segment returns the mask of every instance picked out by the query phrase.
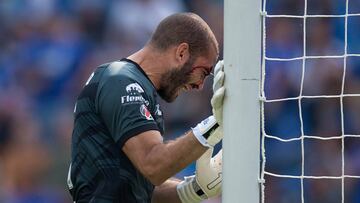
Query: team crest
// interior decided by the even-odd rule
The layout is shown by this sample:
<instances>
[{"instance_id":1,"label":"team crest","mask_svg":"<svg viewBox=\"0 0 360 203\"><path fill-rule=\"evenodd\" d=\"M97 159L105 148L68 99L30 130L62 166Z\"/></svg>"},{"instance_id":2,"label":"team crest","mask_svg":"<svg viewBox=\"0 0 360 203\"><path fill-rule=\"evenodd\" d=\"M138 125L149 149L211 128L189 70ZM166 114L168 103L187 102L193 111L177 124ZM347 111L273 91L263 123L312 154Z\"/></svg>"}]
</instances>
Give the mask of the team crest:
<instances>
[{"instance_id":1,"label":"team crest","mask_svg":"<svg viewBox=\"0 0 360 203\"><path fill-rule=\"evenodd\" d=\"M150 112L145 105L146 104L142 104L140 107L140 111L143 116L148 120L153 120L153 118Z\"/></svg>"}]
</instances>

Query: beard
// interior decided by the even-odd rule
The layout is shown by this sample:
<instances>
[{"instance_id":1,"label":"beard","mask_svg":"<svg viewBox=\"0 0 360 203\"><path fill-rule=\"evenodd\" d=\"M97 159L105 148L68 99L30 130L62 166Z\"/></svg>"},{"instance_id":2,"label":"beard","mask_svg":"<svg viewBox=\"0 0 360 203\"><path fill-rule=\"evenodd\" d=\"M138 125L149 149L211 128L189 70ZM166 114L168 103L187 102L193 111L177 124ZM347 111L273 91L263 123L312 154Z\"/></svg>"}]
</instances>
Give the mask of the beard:
<instances>
[{"instance_id":1,"label":"beard","mask_svg":"<svg viewBox=\"0 0 360 203\"><path fill-rule=\"evenodd\" d=\"M190 81L191 75L190 75L194 61L190 58L181 68L173 68L169 71L165 73L161 76L162 80L161 79L160 87L157 92L161 97L163 99L167 102L173 102L177 97L181 88Z\"/></svg>"}]
</instances>

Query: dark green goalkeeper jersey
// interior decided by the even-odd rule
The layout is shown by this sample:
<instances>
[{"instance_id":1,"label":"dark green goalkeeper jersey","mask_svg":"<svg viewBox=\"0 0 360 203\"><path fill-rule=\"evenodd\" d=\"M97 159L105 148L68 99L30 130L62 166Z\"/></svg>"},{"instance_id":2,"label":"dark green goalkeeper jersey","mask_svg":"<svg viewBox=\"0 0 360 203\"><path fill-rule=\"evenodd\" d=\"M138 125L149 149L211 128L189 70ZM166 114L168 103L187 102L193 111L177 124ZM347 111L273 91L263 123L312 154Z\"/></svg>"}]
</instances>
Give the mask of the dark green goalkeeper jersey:
<instances>
[{"instance_id":1,"label":"dark green goalkeeper jersey","mask_svg":"<svg viewBox=\"0 0 360 203\"><path fill-rule=\"evenodd\" d=\"M164 129L161 109L157 99L158 95L154 86L138 64L127 59L122 60L100 66L92 74L83 89L76 102L74 113L75 118L72 139L72 146L71 163L68 176L68 184L73 200L77 203L101 202L122 203L150 203L154 187L133 165L121 149L128 139L148 130L158 130L162 135Z\"/></svg>"}]
</instances>

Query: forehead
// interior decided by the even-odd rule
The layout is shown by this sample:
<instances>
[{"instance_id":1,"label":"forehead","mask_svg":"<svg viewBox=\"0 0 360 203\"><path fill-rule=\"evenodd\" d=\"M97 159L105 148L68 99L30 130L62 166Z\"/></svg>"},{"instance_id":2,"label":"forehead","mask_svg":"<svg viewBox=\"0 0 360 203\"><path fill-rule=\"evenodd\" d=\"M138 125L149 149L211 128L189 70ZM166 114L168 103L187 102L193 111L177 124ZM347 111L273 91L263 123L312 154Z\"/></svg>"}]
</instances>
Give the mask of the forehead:
<instances>
[{"instance_id":1,"label":"forehead","mask_svg":"<svg viewBox=\"0 0 360 203\"><path fill-rule=\"evenodd\" d=\"M218 58L218 54L214 52L212 52L207 55L209 56L200 56L196 58L193 65L196 66L213 67L216 62Z\"/></svg>"}]
</instances>

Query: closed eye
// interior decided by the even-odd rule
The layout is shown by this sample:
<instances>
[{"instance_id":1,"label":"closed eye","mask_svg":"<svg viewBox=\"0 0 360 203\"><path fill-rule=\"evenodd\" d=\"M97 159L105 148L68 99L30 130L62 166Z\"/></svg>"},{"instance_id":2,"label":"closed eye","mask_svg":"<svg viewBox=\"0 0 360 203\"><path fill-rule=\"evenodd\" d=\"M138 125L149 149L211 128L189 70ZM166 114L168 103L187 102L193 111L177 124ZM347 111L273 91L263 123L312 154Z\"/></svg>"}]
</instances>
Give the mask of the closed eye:
<instances>
[{"instance_id":1,"label":"closed eye","mask_svg":"<svg viewBox=\"0 0 360 203\"><path fill-rule=\"evenodd\" d=\"M193 68L193 70L197 69L201 69L205 76L203 77L205 77L211 74L212 68L211 66L210 68L203 66L197 66Z\"/></svg>"}]
</instances>

